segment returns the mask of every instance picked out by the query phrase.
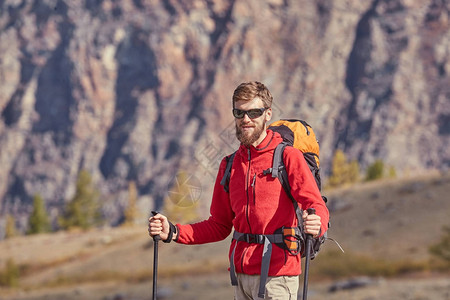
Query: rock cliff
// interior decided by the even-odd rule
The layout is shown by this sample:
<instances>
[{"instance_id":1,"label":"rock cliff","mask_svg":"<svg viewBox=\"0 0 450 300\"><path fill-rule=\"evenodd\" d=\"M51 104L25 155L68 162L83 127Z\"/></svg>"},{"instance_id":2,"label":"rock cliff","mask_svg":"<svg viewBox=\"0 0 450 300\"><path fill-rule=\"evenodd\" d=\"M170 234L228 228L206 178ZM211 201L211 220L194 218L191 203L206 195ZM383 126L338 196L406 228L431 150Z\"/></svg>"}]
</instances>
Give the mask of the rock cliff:
<instances>
[{"instance_id":1,"label":"rock cliff","mask_svg":"<svg viewBox=\"0 0 450 300\"><path fill-rule=\"evenodd\" d=\"M209 0L98 0L94 1L44 0L0 0L0 217L12 212L25 227L33 194L40 194L46 201L49 210L54 217L74 193L77 174L82 169L88 170L101 191L105 216L114 224L118 222L127 203L127 182L136 181L143 209L160 206L167 193L168 184L179 170L186 170L202 180L203 197L208 197L220 159L237 147L231 113L231 96L235 86L244 81L257 80L266 84L273 93L275 118L304 118L315 128L321 144L322 172L327 175L334 150L341 149L364 168L378 158L395 167L399 174L448 167L450 163L450 3L446 0L341 0L331 1L247 0L243 1Z\"/></svg>"}]
</instances>

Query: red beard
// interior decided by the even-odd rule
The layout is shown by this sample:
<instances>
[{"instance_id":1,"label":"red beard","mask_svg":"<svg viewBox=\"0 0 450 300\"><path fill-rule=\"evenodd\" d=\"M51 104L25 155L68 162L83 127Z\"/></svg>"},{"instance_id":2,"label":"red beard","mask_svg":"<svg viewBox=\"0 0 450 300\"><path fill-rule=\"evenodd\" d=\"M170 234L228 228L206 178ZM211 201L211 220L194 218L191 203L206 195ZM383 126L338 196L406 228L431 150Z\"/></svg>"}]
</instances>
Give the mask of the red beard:
<instances>
[{"instance_id":1,"label":"red beard","mask_svg":"<svg viewBox=\"0 0 450 300\"><path fill-rule=\"evenodd\" d=\"M238 126L236 123L236 136L239 141L244 145L249 146L259 139L259 138L264 131L264 126L260 126L256 125L253 127L254 129L252 133L250 134L242 129L242 125Z\"/></svg>"}]
</instances>

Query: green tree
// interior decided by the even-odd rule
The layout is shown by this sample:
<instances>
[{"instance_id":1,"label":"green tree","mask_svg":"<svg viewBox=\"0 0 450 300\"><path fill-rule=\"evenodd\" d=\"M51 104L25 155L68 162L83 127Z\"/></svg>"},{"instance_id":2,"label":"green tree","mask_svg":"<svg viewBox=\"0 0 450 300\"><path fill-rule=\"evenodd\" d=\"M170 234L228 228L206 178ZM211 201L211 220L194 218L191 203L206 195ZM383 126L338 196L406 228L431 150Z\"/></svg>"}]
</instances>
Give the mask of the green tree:
<instances>
[{"instance_id":1,"label":"green tree","mask_svg":"<svg viewBox=\"0 0 450 300\"><path fill-rule=\"evenodd\" d=\"M383 178L384 174L384 164L382 160L379 159L369 166L366 172L366 181L370 181L379 179Z\"/></svg>"},{"instance_id":2,"label":"green tree","mask_svg":"<svg viewBox=\"0 0 450 300\"><path fill-rule=\"evenodd\" d=\"M100 224L101 218L99 200L99 193L95 188L92 182L91 175L85 170L83 170L79 173L76 185L76 192L72 200L67 204L63 218L60 219L60 225L63 229L67 229L75 227L87 229Z\"/></svg>"},{"instance_id":3,"label":"green tree","mask_svg":"<svg viewBox=\"0 0 450 300\"><path fill-rule=\"evenodd\" d=\"M49 232L50 230L50 224L49 220L43 199L40 195L36 194L33 200L33 210L30 216L29 223L29 227L28 234L35 234Z\"/></svg>"},{"instance_id":4,"label":"green tree","mask_svg":"<svg viewBox=\"0 0 450 300\"><path fill-rule=\"evenodd\" d=\"M15 236L18 235L15 218L12 215L8 214L7 216L6 214L6 219L5 234L5 238L10 238Z\"/></svg>"}]
</instances>

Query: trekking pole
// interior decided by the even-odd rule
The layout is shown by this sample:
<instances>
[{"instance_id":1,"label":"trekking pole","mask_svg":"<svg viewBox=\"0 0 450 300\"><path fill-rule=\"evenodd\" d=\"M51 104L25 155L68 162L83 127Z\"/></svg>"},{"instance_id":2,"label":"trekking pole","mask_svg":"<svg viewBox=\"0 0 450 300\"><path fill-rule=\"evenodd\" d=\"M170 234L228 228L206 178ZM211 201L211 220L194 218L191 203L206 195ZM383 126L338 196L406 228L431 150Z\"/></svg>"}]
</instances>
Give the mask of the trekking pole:
<instances>
[{"instance_id":1,"label":"trekking pole","mask_svg":"<svg viewBox=\"0 0 450 300\"><path fill-rule=\"evenodd\" d=\"M157 278L158 258L158 243L160 239L161 239L159 235L155 235L154 237L153 235L154 245L154 251L153 270L153 284L152 299L155 300L157 299ZM158 212L152 211L153 216L155 216L157 213Z\"/></svg>"},{"instance_id":2,"label":"trekking pole","mask_svg":"<svg viewBox=\"0 0 450 300\"><path fill-rule=\"evenodd\" d=\"M307 298L308 281L309 267L311 257L311 253L312 241L313 237L311 234L307 234L306 237L306 245L305 249L306 253L305 258L304 282L303 289L303 300L306 300ZM315 213L315 209L310 207L307 211L309 215L314 215Z\"/></svg>"}]
</instances>

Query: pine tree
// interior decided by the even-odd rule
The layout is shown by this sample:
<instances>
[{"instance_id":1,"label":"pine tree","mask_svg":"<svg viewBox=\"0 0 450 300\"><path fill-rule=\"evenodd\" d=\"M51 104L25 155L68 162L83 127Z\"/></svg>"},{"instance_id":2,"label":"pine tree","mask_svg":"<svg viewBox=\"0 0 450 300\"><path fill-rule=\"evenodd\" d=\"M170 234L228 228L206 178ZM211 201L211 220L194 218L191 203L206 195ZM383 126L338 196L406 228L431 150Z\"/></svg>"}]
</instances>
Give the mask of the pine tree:
<instances>
[{"instance_id":1,"label":"pine tree","mask_svg":"<svg viewBox=\"0 0 450 300\"><path fill-rule=\"evenodd\" d=\"M366 174L366 181L376 180L379 179L383 178L384 174L384 164L382 160L378 159L372 164L368 167Z\"/></svg>"},{"instance_id":2,"label":"pine tree","mask_svg":"<svg viewBox=\"0 0 450 300\"><path fill-rule=\"evenodd\" d=\"M135 182L131 181L130 183L129 181L128 193L129 191L128 200L128 206L124 213L125 217L125 221L124 225L134 225L138 217L138 213L137 204L138 193Z\"/></svg>"},{"instance_id":3,"label":"pine tree","mask_svg":"<svg viewBox=\"0 0 450 300\"><path fill-rule=\"evenodd\" d=\"M72 200L68 204L65 211L64 217L60 219L60 224L62 228L67 229L74 227L78 227L83 229L87 229L97 225L101 222L99 206L99 194L92 183L91 175L85 170L81 170L78 176L76 187L76 192Z\"/></svg>"},{"instance_id":4,"label":"pine tree","mask_svg":"<svg viewBox=\"0 0 450 300\"><path fill-rule=\"evenodd\" d=\"M28 234L35 234L49 232L50 230L50 224L49 220L43 199L40 195L36 194L33 200L33 210L30 216L29 223L29 227Z\"/></svg>"},{"instance_id":5,"label":"pine tree","mask_svg":"<svg viewBox=\"0 0 450 300\"><path fill-rule=\"evenodd\" d=\"M18 234L16 226L15 218L12 215L8 214L7 213L6 219L5 234L5 238L10 238L15 236Z\"/></svg>"}]
</instances>

